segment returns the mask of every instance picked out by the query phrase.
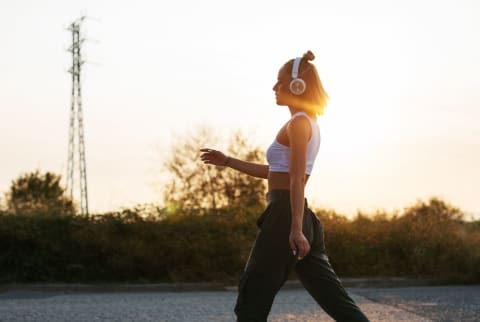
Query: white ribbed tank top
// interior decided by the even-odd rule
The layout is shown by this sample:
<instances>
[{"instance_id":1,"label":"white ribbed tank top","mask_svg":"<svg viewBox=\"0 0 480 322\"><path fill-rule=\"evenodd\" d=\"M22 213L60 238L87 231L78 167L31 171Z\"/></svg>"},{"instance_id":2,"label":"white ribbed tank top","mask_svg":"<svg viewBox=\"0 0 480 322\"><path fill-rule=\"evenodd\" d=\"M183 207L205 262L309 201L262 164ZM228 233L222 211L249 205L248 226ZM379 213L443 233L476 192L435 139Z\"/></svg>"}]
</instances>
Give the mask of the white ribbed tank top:
<instances>
[{"instance_id":1,"label":"white ribbed tank top","mask_svg":"<svg viewBox=\"0 0 480 322\"><path fill-rule=\"evenodd\" d=\"M269 171L274 172L289 172L290 152L290 147L280 144L276 138L267 150L266 156L269 166ZM320 130L317 122L310 117L306 112L298 112L291 116L291 120L299 116L305 116L310 121L311 129L311 137L307 145L307 151L306 172L307 176L311 174L315 160L319 150L320 142Z\"/></svg>"}]
</instances>

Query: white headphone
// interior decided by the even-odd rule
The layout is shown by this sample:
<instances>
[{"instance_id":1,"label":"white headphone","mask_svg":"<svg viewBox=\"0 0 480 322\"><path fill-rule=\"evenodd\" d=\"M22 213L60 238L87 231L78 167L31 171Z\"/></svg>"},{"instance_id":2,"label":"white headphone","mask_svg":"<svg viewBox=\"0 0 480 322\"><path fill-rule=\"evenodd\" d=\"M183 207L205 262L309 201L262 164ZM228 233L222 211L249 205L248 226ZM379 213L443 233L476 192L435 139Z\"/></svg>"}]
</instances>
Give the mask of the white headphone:
<instances>
[{"instance_id":1,"label":"white headphone","mask_svg":"<svg viewBox=\"0 0 480 322\"><path fill-rule=\"evenodd\" d=\"M289 88L292 94L296 95L300 95L304 93L306 89L306 84L304 80L300 78L298 78L298 72L300 64L302 57L296 57L293 63L292 71L291 75L292 79L289 85Z\"/></svg>"}]
</instances>

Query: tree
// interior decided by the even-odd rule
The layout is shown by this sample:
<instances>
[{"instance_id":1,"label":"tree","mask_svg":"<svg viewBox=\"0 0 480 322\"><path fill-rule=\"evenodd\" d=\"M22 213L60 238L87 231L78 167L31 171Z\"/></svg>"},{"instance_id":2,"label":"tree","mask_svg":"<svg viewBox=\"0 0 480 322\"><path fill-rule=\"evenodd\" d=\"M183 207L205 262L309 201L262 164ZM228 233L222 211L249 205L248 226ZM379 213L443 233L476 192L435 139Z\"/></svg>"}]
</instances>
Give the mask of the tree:
<instances>
[{"instance_id":1,"label":"tree","mask_svg":"<svg viewBox=\"0 0 480 322\"><path fill-rule=\"evenodd\" d=\"M265 197L267 188L266 183L263 179L258 179L234 170L230 169L224 173L229 176L224 183L224 192L228 200L229 205L249 207L259 205L263 206L265 202ZM264 163L266 158L263 150L256 146L252 148L249 143L248 140L241 131L235 131L231 137L227 149L227 154L241 159L245 161L256 163Z\"/></svg>"},{"instance_id":2,"label":"tree","mask_svg":"<svg viewBox=\"0 0 480 322\"><path fill-rule=\"evenodd\" d=\"M164 200L167 205L182 209L219 209L227 206L231 207L240 206L244 207L257 206L264 206L266 187L265 183L262 179L254 178L231 169L203 164L199 157L201 148L220 146L219 142L211 129L202 126L188 136L178 138L172 148L171 158L164 163L164 168L171 176L170 181L166 184L164 192ZM264 152L257 147L251 147L247 139L241 132L237 131L230 137L225 150L227 154L251 162L263 163L265 158Z\"/></svg>"},{"instance_id":3,"label":"tree","mask_svg":"<svg viewBox=\"0 0 480 322\"><path fill-rule=\"evenodd\" d=\"M419 201L413 206L406 208L404 212L404 217L419 220L425 221L442 222L455 222L462 221L464 216L463 211L457 207L453 206L438 198L432 197L427 202Z\"/></svg>"},{"instance_id":4,"label":"tree","mask_svg":"<svg viewBox=\"0 0 480 322\"><path fill-rule=\"evenodd\" d=\"M71 198L65 194L65 189L60 184L61 176L50 172L42 174L37 169L35 172L27 173L20 175L17 179L12 181L11 187L4 197L6 197L7 211L13 214L39 214L62 215L71 215L75 213L75 206Z\"/></svg>"}]
</instances>

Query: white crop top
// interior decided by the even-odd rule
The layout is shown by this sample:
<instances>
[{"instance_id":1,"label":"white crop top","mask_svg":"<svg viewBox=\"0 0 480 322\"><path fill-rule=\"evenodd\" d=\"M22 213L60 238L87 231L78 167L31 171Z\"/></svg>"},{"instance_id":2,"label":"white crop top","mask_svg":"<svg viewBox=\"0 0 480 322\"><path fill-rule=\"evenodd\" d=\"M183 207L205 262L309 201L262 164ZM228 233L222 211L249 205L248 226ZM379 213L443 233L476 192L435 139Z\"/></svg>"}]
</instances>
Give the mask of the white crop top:
<instances>
[{"instance_id":1,"label":"white crop top","mask_svg":"<svg viewBox=\"0 0 480 322\"><path fill-rule=\"evenodd\" d=\"M274 172L289 172L290 152L290 147L280 144L276 138L267 150L266 156L269 166L269 171ZM310 122L312 131L310 139L307 146L306 174L310 175L312 171L315 159L318 153L320 144L320 130L317 122L310 117L304 112L296 112L290 120L301 115L306 116Z\"/></svg>"}]
</instances>

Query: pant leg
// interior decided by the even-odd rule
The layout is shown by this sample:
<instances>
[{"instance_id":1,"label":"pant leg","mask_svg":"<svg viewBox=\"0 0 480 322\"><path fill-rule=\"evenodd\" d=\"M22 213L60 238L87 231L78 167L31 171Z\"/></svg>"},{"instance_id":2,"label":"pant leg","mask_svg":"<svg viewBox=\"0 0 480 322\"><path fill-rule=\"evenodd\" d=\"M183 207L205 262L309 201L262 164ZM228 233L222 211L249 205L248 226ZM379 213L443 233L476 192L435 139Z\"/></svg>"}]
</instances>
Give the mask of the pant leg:
<instances>
[{"instance_id":1,"label":"pant leg","mask_svg":"<svg viewBox=\"0 0 480 322\"><path fill-rule=\"evenodd\" d=\"M309 215L314 217L314 235L310 253L302 260L298 262L295 269L303 285L324 311L332 317L336 321L342 322L369 321L368 319L348 294L331 266L325 251L323 228L320 222L310 210Z\"/></svg>"},{"instance_id":2,"label":"pant leg","mask_svg":"<svg viewBox=\"0 0 480 322\"><path fill-rule=\"evenodd\" d=\"M272 305L275 296L285 282L296 261L290 249L288 240L289 236L291 222L290 207L284 203L278 202L274 202L269 204L259 220L259 231L239 284L239 291L235 308L235 312L239 322L254 321L266 321Z\"/></svg>"}]
</instances>

